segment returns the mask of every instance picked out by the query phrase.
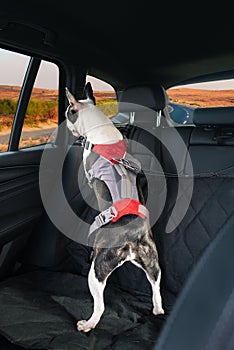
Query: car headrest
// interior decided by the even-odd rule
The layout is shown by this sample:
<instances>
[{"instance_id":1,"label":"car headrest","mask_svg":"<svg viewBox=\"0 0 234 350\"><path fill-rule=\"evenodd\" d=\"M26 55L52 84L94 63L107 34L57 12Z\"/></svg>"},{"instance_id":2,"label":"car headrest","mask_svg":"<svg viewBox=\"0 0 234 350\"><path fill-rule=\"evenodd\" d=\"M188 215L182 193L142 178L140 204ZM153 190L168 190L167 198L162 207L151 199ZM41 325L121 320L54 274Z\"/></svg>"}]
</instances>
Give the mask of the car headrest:
<instances>
[{"instance_id":1,"label":"car headrest","mask_svg":"<svg viewBox=\"0 0 234 350\"><path fill-rule=\"evenodd\" d=\"M167 94L165 90L162 86L158 85L151 86L149 85L142 85L140 86L132 86L127 88L123 90L119 98L119 113L124 112L131 112L146 111L150 109L155 111L159 111L164 109L167 105L169 101Z\"/></svg>"},{"instance_id":2,"label":"car headrest","mask_svg":"<svg viewBox=\"0 0 234 350\"><path fill-rule=\"evenodd\" d=\"M196 108L193 113L193 123L196 125L234 125L234 107L211 107L209 108Z\"/></svg>"}]
</instances>

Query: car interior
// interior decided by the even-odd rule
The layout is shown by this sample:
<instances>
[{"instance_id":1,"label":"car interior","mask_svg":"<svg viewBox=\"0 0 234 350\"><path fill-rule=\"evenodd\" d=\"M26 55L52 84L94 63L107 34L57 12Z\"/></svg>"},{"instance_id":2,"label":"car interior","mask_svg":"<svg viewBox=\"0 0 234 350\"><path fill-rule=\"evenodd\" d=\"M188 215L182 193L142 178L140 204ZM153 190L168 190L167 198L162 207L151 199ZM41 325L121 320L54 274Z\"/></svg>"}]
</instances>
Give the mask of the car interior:
<instances>
[{"instance_id":1,"label":"car interior","mask_svg":"<svg viewBox=\"0 0 234 350\"><path fill-rule=\"evenodd\" d=\"M231 350L234 346L233 320L234 316L233 240L234 222L234 111L233 98L215 105L204 105L202 100L189 106L182 98L172 99L170 94L173 89L189 88L194 84L226 83L225 91L234 90L229 84L234 78L234 45L231 39L231 22L227 20L221 30L217 25L215 13L209 18L195 9L187 19L170 4L170 12L164 7L168 23L162 15L155 24L155 14L150 7L141 3L127 4L120 1L111 9L109 3L78 3L72 0L69 4L42 0L36 6L32 1L13 1L1 5L0 18L0 349L7 350L39 349L60 350L87 349L104 350L178 350ZM93 302L88 285L88 274L92 261L93 248L88 242L89 228L99 211L95 194L87 182L82 162L83 148L79 138L73 136L66 126L65 113L68 103L65 92L67 86L77 99L82 99L86 82L91 81L95 87L96 79L111 87L115 107L108 116L127 141L128 151L141 162L142 170L138 177L150 215L150 223L157 248L162 275L160 288L165 315L152 314L152 291L144 272L127 261L110 275L105 292L105 311L97 327L88 333L78 332L76 326L78 319L86 319L91 315ZM222 100L221 89L217 88L217 101ZM41 75L46 79L46 86L41 88ZM193 22L200 18L199 27L194 28ZM167 24L170 35L164 35ZM100 93L106 93L106 85Z\"/></svg>"}]
</instances>

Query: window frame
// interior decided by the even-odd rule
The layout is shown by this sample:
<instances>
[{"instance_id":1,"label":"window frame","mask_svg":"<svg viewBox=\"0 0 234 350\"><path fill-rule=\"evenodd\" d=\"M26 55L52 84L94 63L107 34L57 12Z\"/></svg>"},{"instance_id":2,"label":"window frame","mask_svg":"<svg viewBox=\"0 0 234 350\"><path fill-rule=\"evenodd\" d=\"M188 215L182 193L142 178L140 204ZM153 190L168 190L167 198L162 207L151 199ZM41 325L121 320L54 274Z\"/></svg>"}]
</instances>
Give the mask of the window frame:
<instances>
[{"instance_id":1,"label":"window frame","mask_svg":"<svg viewBox=\"0 0 234 350\"><path fill-rule=\"evenodd\" d=\"M11 128L9 131L9 138L7 147L6 151L0 152L0 154L11 152L19 151L23 149L19 147L20 143L21 136L23 131L24 122L26 115L27 108L30 101L36 78L37 78L41 64L43 61L57 65L58 71L58 126L63 120L60 111L64 109L65 105L64 100L65 92L63 95L61 92L60 86L65 86L66 67L64 67L64 63L59 60L50 59L47 57L43 57L28 51L24 51L18 50L1 44L0 48L16 54L21 54L25 55L29 58L29 62L27 66L26 71L23 78L23 82L20 87L20 91L19 96L17 103L16 110ZM60 133L58 128L58 133L55 140L52 142L57 143L57 140ZM42 146L45 144L38 144L38 145L27 147L28 148L32 148L36 146Z\"/></svg>"},{"instance_id":2,"label":"window frame","mask_svg":"<svg viewBox=\"0 0 234 350\"><path fill-rule=\"evenodd\" d=\"M234 91L234 79L231 73L229 77L226 73L225 77L221 74L216 74L212 79L204 77L204 78L199 80L199 82L191 82L182 84L170 87L166 91L168 95L169 99L169 105L173 105L182 110L184 110L184 112L187 116L188 122L185 118L183 123L179 122L171 116L174 107L172 107L172 112L168 111L167 120L168 118L168 123L174 126L187 127L194 126L193 119L193 111L197 108L204 108L221 107L225 106L229 107L233 107L233 104L227 105L220 104L218 101L216 106L213 102L213 104L203 105L199 105L196 101L194 102L195 106L190 103L179 103L170 98L168 91L175 89L190 89L190 96L193 89L196 96L196 90L200 90L200 91L204 90L204 92L210 91L210 96L212 96L213 92L220 91L220 94L222 94L222 91L227 91L229 90Z\"/></svg>"},{"instance_id":3,"label":"window frame","mask_svg":"<svg viewBox=\"0 0 234 350\"><path fill-rule=\"evenodd\" d=\"M13 151L17 151L19 148L20 137L21 137L23 126L27 108L31 97L31 93L34 85L35 79L36 79L41 62L41 59L35 57L31 57L27 69L21 89L14 118L13 123L10 134L8 146L8 152Z\"/></svg>"}]
</instances>

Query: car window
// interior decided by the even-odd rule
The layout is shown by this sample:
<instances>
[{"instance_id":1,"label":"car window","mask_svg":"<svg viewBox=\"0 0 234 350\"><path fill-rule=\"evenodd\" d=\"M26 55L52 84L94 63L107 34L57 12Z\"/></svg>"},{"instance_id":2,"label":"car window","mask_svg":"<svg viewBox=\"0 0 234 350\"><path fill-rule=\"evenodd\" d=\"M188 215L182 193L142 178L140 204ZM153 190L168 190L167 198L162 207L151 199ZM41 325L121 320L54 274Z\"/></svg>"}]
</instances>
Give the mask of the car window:
<instances>
[{"instance_id":1,"label":"car window","mask_svg":"<svg viewBox=\"0 0 234 350\"><path fill-rule=\"evenodd\" d=\"M19 144L19 148L29 147L46 143L48 140L52 141L55 136L54 130L57 128L58 120L58 87L59 71L57 66L53 63L42 60L39 67L25 116ZM6 152L8 149L13 123L21 91L30 61L32 57L4 49L0 49L0 152Z\"/></svg>"},{"instance_id":2,"label":"car window","mask_svg":"<svg viewBox=\"0 0 234 350\"><path fill-rule=\"evenodd\" d=\"M117 99L116 93L113 87L109 84L101 80L89 75L87 75L86 82L91 82L93 88L97 106L100 108L107 117L111 117L116 114L118 110Z\"/></svg>"},{"instance_id":3,"label":"car window","mask_svg":"<svg viewBox=\"0 0 234 350\"><path fill-rule=\"evenodd\" d=\"M20 54L12 52L8 50L0 49L0 152L3 152L7 151L12 126L16 109L17 104L19 97L25 74L29 63L30 57Z\"/></svg>"},{"instance_id":4,"label":"car window","mask_svg":"<svg viewBox=\"0 0 234 350\"><path fill-rule=\"evenodd\" d=\"M230 106L234 106L234 82L233 78L228 80L218 80L210 82L204 82L196 84L192 84L181 86L171 88L166 91L169 97L169 104L168 108L169 114L172 120L177 123L182 124L193 124L193 112L195 108Z\"/></svg>"},{"instance_id":5,"label":"car window","mask_svg":"<svg viewBox=\"0 0 234 350\"><path fill-rule=\"evenodd\" d=\"M19 145L19 148L29 147L46 143L48 140L53 141L58 123L58 75L59 77L58 67L53 63L42 61L36 78L26 113Z\"/></svg>"}]
</instances>

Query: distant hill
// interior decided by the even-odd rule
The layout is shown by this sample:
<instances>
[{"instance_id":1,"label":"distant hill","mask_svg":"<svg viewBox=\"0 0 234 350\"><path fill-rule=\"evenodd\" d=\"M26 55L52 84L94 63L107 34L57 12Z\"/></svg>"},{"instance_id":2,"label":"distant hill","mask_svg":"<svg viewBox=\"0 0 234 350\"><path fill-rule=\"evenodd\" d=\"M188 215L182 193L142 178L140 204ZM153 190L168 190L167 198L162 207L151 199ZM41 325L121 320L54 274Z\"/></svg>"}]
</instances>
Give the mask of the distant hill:
<instances>
[{"instance_id":1,"label":"distant hill","mask_svg":"<svg viewBox=\"0 0 234 350\"><path fill-rule=\"evenodd\" d=\"M201 89L181 88L176 89L172 89L168 91L168 95L171 101L181 104L185 104L194 105L194 107L203 107L226 106L234 106L234 90L205 90Z\"/></svg>"},{"instance_id":2,"label":"distant hill","mask_svg":"<svg viewBox=\"0 0 234 350\"><path fill-rule=\"evenodd\" d=\"M203 107L222 106L234 106L234 90L207 90L199 89L181 88L176 89L172 89L167 91L169 97L171 101L177 103ZM57 90L34 88L32 94L32 98L44 101L52 101L57 100ZM21 87L17 86L0 85L0 99L8 98L12 99L17 100L19 96ZM114 92L110 91L95 91L94 94L97 101L108 100L115 100L116 97Z\"/></svg>"},{"instance_id":3,"label":"distant hill","mask_svg":"<svg viewBox=\"0 0 234 350\"><path fill-rule=\"evenodd\" d=\"M8 98L11 99L17 100L19 97L20 92L22 87L16 86L0 85L0 99ZM42 100L49 101L53 100L57 100L57 90L43 89L38 88L34 88L33 91L32 98Z\"/></svg>"},{"instance_id":4,"label":"distant hill","mask_svg":"<svg viewBox=\"0 0 234 350\"><path fill-rule=\"evenodd\" d=\"M34 99L42 100L46 101L57 100L58 91L49 89L34 88L33 90L32 97ZM7 98L17 100L19 97L20 92L22 87L16 86L0 85L0 99L4 99ZM102 91L98 92L94 92L97 101L102 100L109 100L115 99L115 93L110 91Z\"/></svg>"}]
</instances>

